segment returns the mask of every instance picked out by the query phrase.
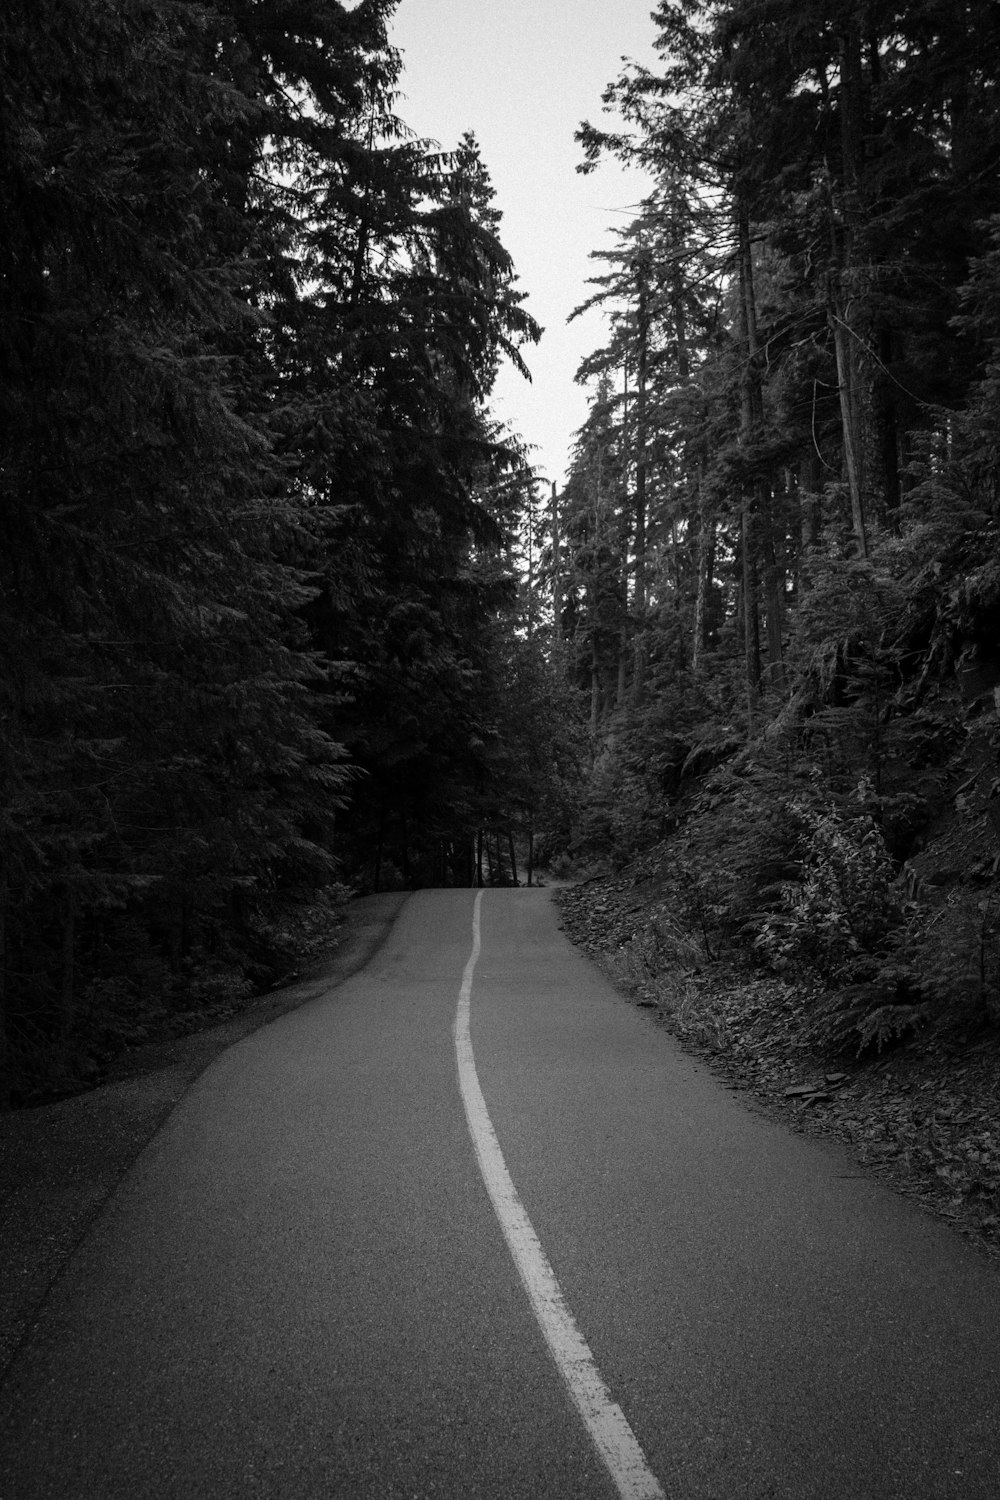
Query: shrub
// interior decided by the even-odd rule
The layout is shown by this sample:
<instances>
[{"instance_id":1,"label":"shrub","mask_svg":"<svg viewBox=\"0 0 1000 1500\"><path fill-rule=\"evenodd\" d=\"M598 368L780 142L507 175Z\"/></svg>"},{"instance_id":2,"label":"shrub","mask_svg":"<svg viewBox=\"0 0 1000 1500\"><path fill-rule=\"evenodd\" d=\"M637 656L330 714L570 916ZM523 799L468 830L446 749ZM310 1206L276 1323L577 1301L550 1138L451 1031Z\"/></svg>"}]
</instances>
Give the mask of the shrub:
<instances>
[{"instance_id":1,"label":"shrub","mask_svg":"<svg viewBox=\"0 0 1000 1500\"><path fill-rule=\"evenodd\" d=\"M991 1026L1000 1024L1000 901L996 892L962 888L952 891L935 911L924 914L924 921L913 926L899 952L912 974L918 976L919 988L939 1017L949 1023Z\"/></svg>"},{"instance_id":2,"label":"shrub","mask_svg":"<svg viewBox=\"0 0 1000 1500\"><path fill-rule=\"evenodd\" d=\"M871 795L871 785L863 779L854 792L855 811L843 811L831 802L817 807L801 801L791 804L791 811L807 832L801 879L781 885L779 910L764 918L754 945L779 972L793 966L806 968L828 988L872 978L878 969L877 955L890 932L900 924L905 914L902 899L894 887L895 869L880 828L864 807Z\"/></svg>"}]
</instances>

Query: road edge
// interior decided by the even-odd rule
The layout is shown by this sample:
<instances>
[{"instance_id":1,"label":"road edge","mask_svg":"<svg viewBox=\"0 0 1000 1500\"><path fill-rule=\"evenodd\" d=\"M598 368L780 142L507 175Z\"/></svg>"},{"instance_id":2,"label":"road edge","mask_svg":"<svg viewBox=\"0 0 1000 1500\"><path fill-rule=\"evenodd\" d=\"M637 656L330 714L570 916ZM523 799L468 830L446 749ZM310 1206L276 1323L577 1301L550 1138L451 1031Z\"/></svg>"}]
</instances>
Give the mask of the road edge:
<instances>
[{"instance_id":1,"label":"road edge","mask_svg":"<svg viewBox=\"0 0 1000 1500\"><path fill-rule=\"evenodd\" d=\"M0 1289L0 1385L7 1378L51 1291L128 1173L201 1075L224 1051L293 1010L338 987L362 969L384 944L411 892L404 891L359 898L349 905L339 948L291 984L266 994L238 1016L215 1027L148 1050L148 1057L124 1058L108 1080L91 1091L55 1103L0 1116L0 1263L6 1268Z\"/></svg>"}]
</instances>

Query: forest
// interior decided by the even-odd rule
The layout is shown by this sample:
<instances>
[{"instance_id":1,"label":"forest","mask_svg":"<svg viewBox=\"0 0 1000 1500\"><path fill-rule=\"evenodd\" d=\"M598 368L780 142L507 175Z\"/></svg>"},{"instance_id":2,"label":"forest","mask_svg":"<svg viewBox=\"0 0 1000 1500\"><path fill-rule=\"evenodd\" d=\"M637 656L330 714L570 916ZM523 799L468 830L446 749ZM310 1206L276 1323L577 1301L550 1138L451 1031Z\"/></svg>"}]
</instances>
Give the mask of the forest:
<instances>
[{"instance_id":1,"label":"forest","mask_svg":"<svg viewBox=\"0 0 1000 1500\"><path fill-rule=\"evenodd\" d=\"M645 978L679 962L696 975L736 961L794 994L796 1034L829 1052L883 1047L929 1024L991 1030L1000 1018L1000 548L1000 13L992 0L662 0L652 13L659 66L626 65L578 136L582 172L610 157L644 168L651 188L631 224L597 247L579 307L601 306L608 338L580 367L589 407L560 493L489 406L501 360L522 364L539 335L502 237L502 211L473 133L448 148L417 138L395 111L403 62L387 36L396 0L198 0L13 0L1 14L0 357L0 1095L16 1106L92 1085L115 1052L222 1017L320 952L350 894L425 885L534 883L538 870L621 875L634 895L616 940L623 965Z\"/></svg>"}]
</instances>

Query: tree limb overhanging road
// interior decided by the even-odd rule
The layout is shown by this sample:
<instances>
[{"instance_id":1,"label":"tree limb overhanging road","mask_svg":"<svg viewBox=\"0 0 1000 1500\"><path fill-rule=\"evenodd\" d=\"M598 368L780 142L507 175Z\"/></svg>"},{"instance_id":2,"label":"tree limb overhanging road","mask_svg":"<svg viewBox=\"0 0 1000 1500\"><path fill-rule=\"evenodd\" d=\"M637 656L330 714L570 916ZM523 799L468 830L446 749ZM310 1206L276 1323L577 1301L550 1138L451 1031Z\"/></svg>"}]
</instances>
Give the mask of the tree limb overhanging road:
<instances>
[{"instance_id":1,"label":"tree limb overhanging road","mask_svg":"<svg viewBox=\"0 0 1000 1500\"><path fill-rule=\"evenodd\" d=\"M747 1106L615 991L564 938L546 892L440 890L413 895L379 953L354 978L230 1049L203 1075L132 1170L53 1290L2 1391L0 1492L5 1500L208 1497L605 1497L665 1494L675 1500L986 1500L1000 1494L1000 1278L948 1231L855 1170L840 1150L795 1136ZM635 1444L617 1472L552 1354L571 1326L586 1351L594 1379ZM517 1238L542 1260L553 1280L529 1297L532 1270L511 1257ZM555 1339L535 1316L547 1296L570 1320ZM504 1202L520 1207L519 1229L502 1222ZM482 1104L469 1107L470 1065Z\"/></svg>"}]
</instances>

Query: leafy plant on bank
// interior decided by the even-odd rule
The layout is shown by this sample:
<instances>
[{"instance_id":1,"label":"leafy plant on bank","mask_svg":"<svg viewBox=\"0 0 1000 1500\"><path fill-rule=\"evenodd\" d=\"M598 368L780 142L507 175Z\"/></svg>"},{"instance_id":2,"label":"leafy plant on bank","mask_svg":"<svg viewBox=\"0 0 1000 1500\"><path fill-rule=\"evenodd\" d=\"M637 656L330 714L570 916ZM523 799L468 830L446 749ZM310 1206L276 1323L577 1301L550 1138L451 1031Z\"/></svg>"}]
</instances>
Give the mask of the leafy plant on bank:
<instances>
[{"instance_id":1,"label":"leafy plant on bank","mask_svg":"<svg viewBox=\"0 0 1000 1500\"><path fill-rule=\"evenodd\" d=\"M968 1031L1000 1024L1000 902L993 891L964 887L949 892L936 910L923 912L921 922L912 924L900 954L909 972L918 977L919 989L932 1015L949 1017Z\"/></svg>"},{"instance_id":2,"label":"leafy plant on bank","mask_svg":"<svg viewBox=\"0 0 1000 1500\"><path fill-rule=\"evenodd\" d=\"M781 885L779 907L762 921L754 946L778 973L808 986L812 1001L806 1038L821 1047L865 1049L873 1044L878 1047L923 1023L927 1009L900 960L899 948L915 910L901 890L883 832L870 810L875 792L871 782L863 777L846 807L827 799L815 803L795 802L790 809L803 828L802 874Z\"/></svg>"},{"instance_id":3,"label":"leafy plant on bank","mask_svg":"<svg viewBox=\"0 0 1000 1500\"><path fill-rule=\"evenodd\" d=\"M818 806L796 800L788 809L805 831L801 878L781 884L779 910L764 919L755 946L779 972L793 965L812 971L819 982L829 987L871 977L880 945L904 915L895 886L895 870L880 828L863 804L872 797L871 782L860 781L851 807L844 809L829 801Z\"/></svg>"}]
</instances>

